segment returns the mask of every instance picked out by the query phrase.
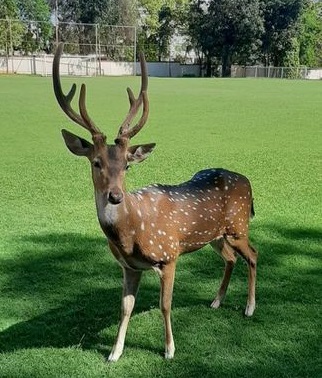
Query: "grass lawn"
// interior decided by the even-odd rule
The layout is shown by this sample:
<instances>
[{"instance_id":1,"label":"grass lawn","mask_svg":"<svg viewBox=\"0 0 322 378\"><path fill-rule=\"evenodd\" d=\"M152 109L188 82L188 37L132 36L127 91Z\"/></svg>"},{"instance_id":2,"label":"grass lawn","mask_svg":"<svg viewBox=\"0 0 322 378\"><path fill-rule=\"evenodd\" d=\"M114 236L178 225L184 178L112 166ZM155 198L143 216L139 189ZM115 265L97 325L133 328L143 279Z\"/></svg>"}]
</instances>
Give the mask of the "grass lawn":
<instances>
[{"instance_id":1,"label":"grass lawn","mask_svg":"<svg viewBox=\"0 0 322 378\"><path fill-rule=\"evenodd\" d=\"M256 216L251 225L251 241L259 250L257 308L251 320L243 317L247 294L247 268L239 259L224 304L218 311L209 308L221 278L224 263L208 246L196 253L180 257L175 284L172 317L176 354L173 361L163 360L163 321L158 307L159 287L158 277L151 271L144 275L133 316L129 328L123 357L116 364L107 364L106 360L116 335L119 318L122 276L120 268L106 248L106 242L98 225L88 162L67 152L60 133L62 126L87 138L86 131L70 122L58 107L54 98L50 78L0 76L0 83L0 178L0 377L89 377L291 377L322 377L322 163L322 82L237 79L150 79L149 93L151 108L149 122L132 143L157 142L157 149L147 161L131 169L126 177L128 190L152 183L180 183L199 170L208 167L223 167L248 175L254 188ZM89 113L112 141L128 109L126 86L139 87L139 78L87 78ZM63 81L66 90L73 80L66 77Z\"/></svg>"}]
</instances>

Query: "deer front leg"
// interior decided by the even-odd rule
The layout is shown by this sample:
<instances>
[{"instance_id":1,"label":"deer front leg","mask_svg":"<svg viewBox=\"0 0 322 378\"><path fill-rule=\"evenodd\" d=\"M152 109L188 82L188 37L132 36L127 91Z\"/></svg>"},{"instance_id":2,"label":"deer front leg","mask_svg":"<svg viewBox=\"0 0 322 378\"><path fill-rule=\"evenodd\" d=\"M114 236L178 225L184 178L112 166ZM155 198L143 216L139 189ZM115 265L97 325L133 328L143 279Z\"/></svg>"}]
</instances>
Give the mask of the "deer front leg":
<instances>
[{"instance_id":1,"label":"deer front leg","mask_svg":"<svg viewBox=\"0 0 322 378\"><path fill-rule=\"evenodd\" d=\"M131 314L134 307L136 295L137 293L142 273L141 271L135 271L127 268L123 268L123 291L122 300L121 319L116 340L108 359L109 362L113 362L119 359L123 352L126 333Z\"/></svg>"},{"instance_id":2,"label":"deer front leg","mask_svg":"<svg viewBox=\"0 0 322 378\"><path fill-rule=\"evenodd\" d=\"M164 265L160 273L161 286L160 299L160 306L163 316L164 320L165 332L165 358L170 359L174 357L175 348L172 331L171 320L171 310L173 287L174 283L175 271L175 263L171 263L167 265Z\"/></svg>"}]
</instances>

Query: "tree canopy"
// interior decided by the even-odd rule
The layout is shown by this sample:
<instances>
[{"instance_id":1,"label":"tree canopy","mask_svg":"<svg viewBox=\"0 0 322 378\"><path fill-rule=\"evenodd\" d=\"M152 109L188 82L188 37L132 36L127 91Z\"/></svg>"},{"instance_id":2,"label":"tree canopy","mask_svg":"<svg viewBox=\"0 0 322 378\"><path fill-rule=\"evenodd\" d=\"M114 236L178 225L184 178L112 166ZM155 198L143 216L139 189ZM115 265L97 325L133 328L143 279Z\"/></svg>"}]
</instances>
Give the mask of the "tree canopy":
<instances>
[{"instance_id":1,"label":"tree canopy","mask_svg":"<svg viewBox=\"0 0 322 378\"><path fill-rule=\"evenodd\" d=\"M3 19L0 23L0 48L4 49L8 52L10 50L19 50L25 52L33 52L39 50L44 50L49 43L52 32L52 26L50 20L50 9L46 0L2 0L0 3L0 19Z\"/></svg>"},{"instance_id":2,"label":"tree canopy","mask_svg":"<svg viewBox=\"0 0 322 378\"><path fill-rule=\"evenodd\" d=\"M215 58L222 62L222 70L223 76L230 76L230 68L233 61L243 62L254 53L258 48L260 44L260 38L263 31L263 20L261 16L260 4L258 0L241 0L237 2L230 0L214 0L210 1L198 1L193 3L191 7L191 13L194 17L189 17L189 28L192 38L207 58L207 72L209 77L210 71L211 58Z\"/></svg>"},{"instance_id":3,"label":"tree canopy","mask_svg":"<svg viewBox=\"0 0 322 378\"><path fill-rule=\"evenodd\" d=\"M191 2L190 11L188 18L188 31L194 46L204 55L207 68L207 77L211 74L211 66L221 63L223 76L229 76L232 63L244 64L261 63L265 65L284 66L296 66L300 64L316 64L321 61L318 59L322 39L321 30L321 3L308 0L242 0L237 2L233 0L196 0Z\"/></svg>"},{"instance_id":4,"label":"tree canopy","mask_svg":"<svg viewBox=\"0 0 322 378\"><path fill-rule=\"evenodd\" d=\"M322 2L312 3L309 2L302 13L299 26L299 55L300 63L307 66L312 67L321 66L322 62Z\"/></svg>"},{"instance_id":5,"label":"tree canopy","mask_svg":"<svg viewBox=\"0 0 322 378\"><path fill-rule=\"evenodd\" d=\"M292 66L301 65L316 66L322 64L322 2L311 0L132 0L0 0L0 50L19 50L27 53L48 49L55 40L53 26L58 4L59 40L69 42L66 51L88 54L94 52L97 39L101 48L100 52L110 57L119 59L133 55L133 50L126 50L126 46L137 44L137 51L144 50L147 59L160 61L170 59L173 44L184 37L188 41L189 49L194 51L200 63L204 65L207 77L216 74L219 64L222 68L222 76L230 76L231 64L258 64L280 66ZM123 25L114 33L110 25ZM118 50L113 50L110 46L118 46Z\"/></svg>"},{"instance_id":6,"label":"tree canopy","mask_svg":"<svg viewBox=\"0 0 322 378\"><path fill-rule=\"evenodd\" d=\"M138 44L140 49L144 50L149 60L150 59L157 60L168 59L170 47L171 39L177 31L184 26L186 6L189 1L187 0L138 0L139 13L138 28Z\"/></svg>"}]
</instances>

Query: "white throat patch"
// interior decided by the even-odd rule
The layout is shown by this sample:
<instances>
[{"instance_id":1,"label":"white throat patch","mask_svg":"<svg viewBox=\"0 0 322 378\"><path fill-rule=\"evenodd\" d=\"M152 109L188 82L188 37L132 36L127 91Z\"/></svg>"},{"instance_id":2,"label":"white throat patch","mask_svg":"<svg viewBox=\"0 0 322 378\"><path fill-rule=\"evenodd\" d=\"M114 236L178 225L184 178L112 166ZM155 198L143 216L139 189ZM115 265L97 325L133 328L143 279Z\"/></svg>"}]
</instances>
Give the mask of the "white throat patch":
<instances>
[{"instance_id":1,"label":"white throat patch","mask_svg":"<svg viewBox=\"0 0 322 378\"><path fill-rule=\"evenodd\" d=\"M107 196L97 192L95 192L95 194L97 213L98 217L101 223L109 225L112 225L116 223L118 219L120 206L122 206L122 204L117 204L117 205L109 203L108 200Z\"/></svg>"}]
</instances>

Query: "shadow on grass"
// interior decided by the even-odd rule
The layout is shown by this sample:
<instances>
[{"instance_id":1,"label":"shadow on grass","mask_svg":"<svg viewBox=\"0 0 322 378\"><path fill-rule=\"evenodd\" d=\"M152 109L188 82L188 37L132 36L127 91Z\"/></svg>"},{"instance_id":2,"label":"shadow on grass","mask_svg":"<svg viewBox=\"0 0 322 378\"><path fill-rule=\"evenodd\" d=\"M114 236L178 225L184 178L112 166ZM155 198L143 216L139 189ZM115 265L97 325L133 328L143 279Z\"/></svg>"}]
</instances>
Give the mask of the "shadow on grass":
<instances>
[{"instance_id":1,"label":"shadow on grass","mask_svg":"<svg viewBox=\"0 0 322 378\"><path fill-rule=\"evenodd\" d=\"M257 302L259 311L261 303L284 303L304 303L308 304L315 303L316 299L321 297L322 287L322 229L316 228L299 229L276 224L267 224L255 226L252 235L252 243L259 253L257 272ZM206 247L205 253L201 253L198 258L190 257L186 262L183 258L182 269L190 272L190 278L197 274L199 278L208 279L212 277L221 278L223 264L219 256L212 260L212 251L210 247ZM246 302L247 291L247 267L240 257L236 264L224 304L231 303L231 286L237 283L239 289L233 301L241 304L243 295Z\"/></svg>"},{"instance_id":2,"label":"shadow on grass","mask_svg":"<svg viewBox=\"0 0 322 378\"><path fill-rule=\"evenodd\" d=\"M20 241L26 246L19 259L6 260L1 264L0 271L7 276L4 292L10 298L29 297L45 303L43 313L11 326L0 333L0 352L7 352L27 348L80 346L85 349L101 349L97 346L101 344L112 346L115 335L102 337L99 332L118 323L120 311L121 283L121 271L111 255L106 252L106 243L104 237L93 238L83 235L67 234L34 235ZM267 231L267 238L261 240L255 235L254 245L258 248L260 255L258 274L258 312L262 303L269 303L273 301L277 306L287 302L298 303L300 294L300 300L309 303L321 292L322 258L319 244L321 233L318 229L295 229L269 225L262 227L260 231ZM216 260L207 248L197 254L189 255L181 259L174 291L174 308L193 306L209 306L211 298L207 301L198 294L198 280L204 280L213 284L213 293L217 288L214 281L221 277L223 265L220 259ZM134 313L137 314L158 306L159 289L157 280L154 284L144 282L140 290ZM240 262L231 281L241 283L232 297L238 298L238 305L244 305L242 294L246 303L247 287L247 268ZM280 269L285 258L302 257L309 258L312 264L303 266L299 263L289 270L285 264L285 272L281 273ZM233 309L232 300L228 289L226 309ZM185 321L179 321L176 327L176 333L180 333L180 327L186 327ZM307 251L303 251L303 246L309 240L314 242ZM132 342L132 347L142 348L139 342ZM156 353L161 354L163 350L156 348ZM148 350L153 350L153 345L147 345ZM101 350L104 355L109 352Z\"/></svg>"},{"instance_id":3,"label":"shadow on grass","mask_svg":"<svg viewBox=\"0 0 322 378\"><path fill-rule=\"evenodd\" d=\"M92 349L101 344L112 346L116 335L116 330L111 337L99 335L100 331L118 324L120 316L120 312L122 285L122 272L111 253L107 250L105 237L99 237L95 238L77 234L48 234L28 236L20 241L24 246L18 258L8 259L3 260L0 265L0 274L6 277L5 284L1 291L7 301L13 300L10 311L14 312L16 306L17 313L21 313L20 300L29 302L35 307L40 308L41 315L34 316L29 320L20 322L0 332L0 352L8 352L27 348L80 346L85 349ZM159 282L156 278L154 284L142 282L140 290L133 315L158 307L159 298ZM189 301L190 305L198 303L198 297ZM186 304L186 298L180 302ZM140 348L140 344L133 347ZM162 321L159 328L162 329ZM162 353L161 349L156 353Z\"/></svg>"}]
</instances>

